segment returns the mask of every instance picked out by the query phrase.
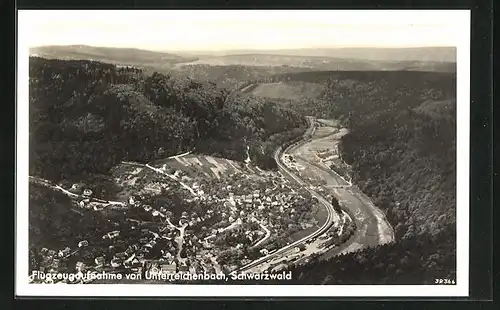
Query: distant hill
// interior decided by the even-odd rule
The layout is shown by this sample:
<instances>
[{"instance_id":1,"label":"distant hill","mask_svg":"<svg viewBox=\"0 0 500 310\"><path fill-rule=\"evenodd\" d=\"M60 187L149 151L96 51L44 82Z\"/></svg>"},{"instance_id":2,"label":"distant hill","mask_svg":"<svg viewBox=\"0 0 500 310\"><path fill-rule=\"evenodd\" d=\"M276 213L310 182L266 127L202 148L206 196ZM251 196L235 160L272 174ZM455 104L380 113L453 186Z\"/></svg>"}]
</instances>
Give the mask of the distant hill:
<instances>
[{"instance_id":1,"label":"distant hill","mask_svg":"<svg viewBox=\"0 0 500 310\"><path fill-rule=\"evenodd\" d=\"M425 47L403 48L395 48L349 47L347 48L314 48L292 49L268 50L235 50L216 52L199 52L200 58L204 58L202 55L222 56L248 54L272 54L296 56L311 57L330 57L337 58L358 60L397 61L421 61L444 62L456 62L456 47Z\"/></svg>"},{"instance_id":2,"label":"distant hill","mask_svg":"<svg viewBox=\"0 0 500 310\"><path fill-rule=\"evenodd\" d=\"M185 57L170 53L158 52L131 48L96 47L84 45L69 45L67 46L43 46L30 48L30 55L51 59L74 60L92 60L110 63L118 65L140 67L146 69L161 68L169 68L175 64L185 62L197 61L197 57Z\"/></svg>"},{"instance_id":3,"label":"distant hill","mask_svg":"<svg viewBox=\"0 0 500 310\"><path fill-rule=\"evenodd\" d=\"M243 51L231 51L216 53L203 53L191 54L187 52L171 53L128 48L95 47L86 45L70 45L66 46L45 46L30 48L30 55L51 59L74 60L94 60L118 65L138 67L150 72L185 71L185 65L220 66L218 67L232 66L260 67L260 70L271 67L273 72L334 70L347 71L398 71L402 70L413 71L456 72L456 53L455 48L422 48L400 49L369 48L313 49L279 50L265 51L261 50ZM190 72L190 77L197 78L195 72ZM206 75L203 71L201 75Z\"/></svg>"},{"instance_id":4,"label":"distant hill","mask_svg":"<svg viewBox=\"0 0 500 310\"><path fill-rule=\"evenodd\" d=\"M327 70L338 69L336 68L347 66L353 70L365 70L376 69L376 67L369 63L361 61L353 61L345 59L337 59L329 57L307 56L302 56L275 54L240 54L236 55L212 56L199 59L189 64L203 64L224 66L231 65L256 66L284 66L321 69Z\"/></svg>"},{"instance_id":5,"label":"distant hill","mask_svg":"<svg viewBox=\"0 0 500 310\"><path fill-rule=\"evenodd\" d=\"M266 67L288 67L301 68L305 71L318 71L329 70L352 71L420 71L443 72L452 72L456 71L456 66L454 62L449 62L422 60L383 60L355 59L346 54L346 58L319 56L304 56L277 54L237 54L229 55L203 57L191 63L178 63L175 68L181 68L187 65L233 66L236 65L243 66Z\"/></svg>"}]
</instances>

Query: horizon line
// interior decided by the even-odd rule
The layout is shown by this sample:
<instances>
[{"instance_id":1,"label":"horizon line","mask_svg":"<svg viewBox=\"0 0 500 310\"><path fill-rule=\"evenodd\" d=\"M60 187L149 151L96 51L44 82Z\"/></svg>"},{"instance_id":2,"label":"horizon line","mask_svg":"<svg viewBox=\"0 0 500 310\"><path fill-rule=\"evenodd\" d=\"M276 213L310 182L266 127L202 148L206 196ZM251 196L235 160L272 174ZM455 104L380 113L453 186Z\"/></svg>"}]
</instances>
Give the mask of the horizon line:
<instances>
[{"instance_id":1,"label":"horizon line","mask_svg":"<svg viewBox=\"0 0 500 310\"><path fill-rule=\"evenodd\" d=\"M276 48L240 48L218 49L156 49L158 48L153 49L149 48L132 46L108 46L100 45L78 44L49 44L45 45L41 45L29 46L29 48L54 47L75 47L79 46L84 47L105 48L124 49L133 49L157 52L213 52L236 51L269 51L292 50L330 49L414 49L437 48L451 48L455 49L458 47L451 45L426 45L392 46L369 46L371 45L334 46L288 47Z\"/></svg>"}]
</instances>

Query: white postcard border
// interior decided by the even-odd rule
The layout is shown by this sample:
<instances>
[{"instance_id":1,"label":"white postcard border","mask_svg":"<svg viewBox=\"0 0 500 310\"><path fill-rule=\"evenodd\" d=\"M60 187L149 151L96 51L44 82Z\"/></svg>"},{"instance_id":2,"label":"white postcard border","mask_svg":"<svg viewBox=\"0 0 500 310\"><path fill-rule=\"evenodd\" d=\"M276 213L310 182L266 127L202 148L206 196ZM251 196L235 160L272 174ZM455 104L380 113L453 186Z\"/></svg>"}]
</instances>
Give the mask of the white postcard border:
<instances>
[{"instance_id":1,"label":"white postcard border","mask_svg":"<svg viewBox=\"0 0 500 310\"><path fill-rule=\"evenodd\" d=\"M134 284L86 284L62 285L32 284L28 283L28 206L29 120L28 106L29 98L29 83L28 74L29 56L27 39L30 35L29 18L34 11L20 10L18 14L17 90L16 175L16 207L15 282L15 295L20 296L152 296L169 297L208 296L212 297L221 296L278 296L365 297L411 297L468 296L469 286L469 190L470 76L470 10L422 11L413 10L397 11L336 11L332 13L342 16L344 21L361 22L381 20L386 23L391 20L402 20L402 18L425 21L427 17L441 14L443 23L450 21L456 27L457 35L457 194L457 285L337 285L333 286L317 285L221 285L194 285L168 284L164 285ZM222 11L210 11L211 17ZM40 10L39 15L50 11ZM292 12L299 17L300 11ZM320 14L328 14L323 9ZM292 11L282 11L289 15ZM159 11L150 11L157 15Z\"/></svg>"}]
</instances>

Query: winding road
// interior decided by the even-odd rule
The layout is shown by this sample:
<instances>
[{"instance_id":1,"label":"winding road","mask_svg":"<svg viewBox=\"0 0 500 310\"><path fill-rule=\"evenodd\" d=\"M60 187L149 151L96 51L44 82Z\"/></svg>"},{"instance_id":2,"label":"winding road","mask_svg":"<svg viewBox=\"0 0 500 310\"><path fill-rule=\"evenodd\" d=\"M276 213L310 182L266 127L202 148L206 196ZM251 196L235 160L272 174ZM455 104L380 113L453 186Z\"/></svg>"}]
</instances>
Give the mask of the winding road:
<instances>
[{"instance_id":1,"label":"winding road","mask_svg":"<svg viewBox=\"0 0 500 310\"><path fill-rule=\"evenodd\" d=\"M308 117L310 125L302 140L289 146L283 151L281 147L276 150L274 157L282 174L287 176L302 186L324 205L328 213L325 223L317 231L280 249L271 254L260 258L238 269L238 271L243 272L258 266L275 258L296 246L319 236L326 232L336 222L340 220L331 203L313 189L311 184L293 172L283 164L283 158L285 154L293 155L297 162L307 169L307 174L312 174L333 186L327 186L328 192L342 202L342 207L345 211L344 216L354 217L357 229L354 235L338 249L329 250L323 257L327 257L358 250L364 247L385 244L394 240L394 233L392 228L381 211L373 205L369 198L356 187L332 170L324 167L319 163L306 158L318 158L311 152L312 147L317 140L332 139L331 143L340 138L338 132L325 136L315 138L316 122L314 118Z\"/></svg>"}]
</instances>

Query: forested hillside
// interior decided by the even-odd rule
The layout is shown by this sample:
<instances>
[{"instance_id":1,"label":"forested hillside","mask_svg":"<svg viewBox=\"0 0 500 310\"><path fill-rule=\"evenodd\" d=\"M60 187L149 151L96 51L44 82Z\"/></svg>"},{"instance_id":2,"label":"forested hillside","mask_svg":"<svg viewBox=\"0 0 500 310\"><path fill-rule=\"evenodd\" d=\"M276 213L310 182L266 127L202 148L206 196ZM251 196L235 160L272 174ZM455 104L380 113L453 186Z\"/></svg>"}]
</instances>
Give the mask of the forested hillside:
<instances>
[{"instance_id":1,"label":"forested hillside","mask_svg":"<svg viewBox=\"0 0 500 310\"><path fill-rule=\"evenodd\" d=\"M286 66L256 66L234 65L219 65L197 64L186 65L184 64L179 64L172 72L173 75L192 78L203 81L211 81L222 87L231 88L243 88L248 85L248 82L263 77L270 77L279 74L291 73L308 71L308 68L302 68Z\"/></svg>"},{"instance_id":2,"label":"forested hillside","mask_svg":"<svg viewBox=\"0 0 500 310\"><path fill-rule=\"evenodd\" d=\"M304 117L290 110L278 106L267 100L236 96L210 82L200 82L187 78L177 78L157 73L146 76L139 69L118 67L100 62L51 60L35 57L31 57L30 65L30 174L54 180L78 178L95 173L105 173L123 159L144 162L191 150L198 152L240 160L246 157L246 145L250 146L253 159L264 166L272 164L272 153L266 154L267 145L280 142L291 134L299 135L307 125Z\"/></svg>"},{"instance_id":3,"label":"forested hillside","mask_svg":"<svg viewBox=\"0 0 500 310\"><path fill-rule=\"evenodd\" d=\"M453 90L456 73L447 73L406 71L310 71L308 72L301 72L277 74L272 76L262 76L257 79L246 83L250 85L243 91L255 96L279 99L283 106L290 107L302 114L311 115L321 118L342 118L347 116L349 112L357 111L367 114L388 108L397 109L416 106L425 101L433 101L454 96Z\"/></svg>"},{"instance_id":4,"label":"forested hillside","mask_svg":"<svg viewBox=\"0 0 500 310\"><path fill-rule=\"evenodd\" d=\"M456 255L456 123L455 74L449 74L396 72L386 73L346 73L329 78L323 104L329 108L327 116L340 118L349 130L340 143L340 151L344 160L351 165L353 182L372 198L376 206L382 209L395 230L396 243L339 256L327 261L315 260L306 265L292 269L299 283L350 284L430 284L437 278L455 279ZM302 109L323 109L318 106L307 106Z\"/></svg>"}]
</instances>

